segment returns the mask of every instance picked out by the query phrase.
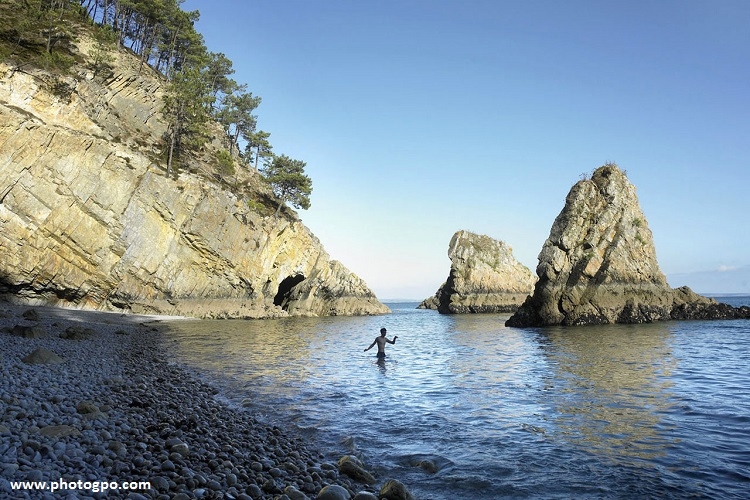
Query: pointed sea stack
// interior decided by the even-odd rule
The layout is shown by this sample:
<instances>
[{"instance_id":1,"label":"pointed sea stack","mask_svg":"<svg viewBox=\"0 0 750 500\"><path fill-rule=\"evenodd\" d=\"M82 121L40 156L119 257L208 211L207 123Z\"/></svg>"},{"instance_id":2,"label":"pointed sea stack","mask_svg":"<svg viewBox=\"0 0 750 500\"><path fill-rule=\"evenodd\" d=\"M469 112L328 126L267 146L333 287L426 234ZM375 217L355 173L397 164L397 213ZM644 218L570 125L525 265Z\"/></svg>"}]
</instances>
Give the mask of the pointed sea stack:
<instances>
[{"instance_id":1,"label":"pointed sea stack","mask_svg":"<svg viewBox=\"0 0 750 500\"><path fill-rule=\"evenodd\" d=\"M750 307L735 308L696 294L686 287L672 290L658 266L652 235L638 202L635 188L615 164L607 164L597 169L590 179L577 182L567 196L565 206L554 222L549 236L540 252L537 270L538 279L533 293L507 322L506 326L518 327L623 323L642 323L673 319L726 319L750 316Z\"/></svg>"},{"instance_id":2,"label":"pointed sea stack","mask_svg":"<svg viewBox=\"0 0 750 500\"><path fill-rule=\"evenodd\" d=\"M511 248L503 242L484 235L479 235L463 230L455 233L450 242L448 254L451 261L451 267L448 279L438 290L436 294L422 302L420 308L436 309L443 314L514 312L533 289L535 279L532 272L513 257Z\"/></svg>"}]
</instances>

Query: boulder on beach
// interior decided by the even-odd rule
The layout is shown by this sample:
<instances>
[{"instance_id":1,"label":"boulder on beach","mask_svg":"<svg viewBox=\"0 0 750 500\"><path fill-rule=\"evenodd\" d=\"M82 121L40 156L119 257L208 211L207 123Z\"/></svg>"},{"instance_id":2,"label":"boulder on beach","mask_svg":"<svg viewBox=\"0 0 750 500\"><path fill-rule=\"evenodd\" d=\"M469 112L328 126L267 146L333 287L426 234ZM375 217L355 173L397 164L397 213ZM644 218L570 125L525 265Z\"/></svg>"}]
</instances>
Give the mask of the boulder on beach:
<instances>
[{"instance_id":1,"label":"boulder on beach","mask_svg":"<svg viewBox=\"0 0 750 500\"><path fill-rule=\"evenodd\" d=\"M47 332L42 326L15 325L12 329L11 332L13 335L18 336L25 338L40 338L46 336Z\"/></svg>"},{"instance_id":2,"label":"boulder on beach","mask_svg":"<svg viewBox=\"0 0 750 500\"><path fill-rule=\"evenodd\" d=\"M293 486L289 485L284 488L283 493L291 500L310 500L308 496Z\"/></svg>"},{"instance_id":3,"label":"boulder on beach","mask_svg":"<svg viewBox=\"0 0 750 500\"><path fill-rule=\"evenodd\" d=\"M414 500L413 495L408 490L404 484L397 480L391 479L386 482L381 488L379 494L379 498L383 500Z\"/></svg>"},{"instance_id":4,"label":"boulder on beach","mask_svg":"<svg viewBox=\"0 0 750 500\"><path fill-rule=\"evenodd\" d=\"M43 348L38 348L30 354L23 358L22 359L23 362L29 364L57 364L62 363L65 361L55 353L47 349Z\"/></svg>"},{"instance_id":5,"label":"boulder on beach","mask_svg":"<svg viewBox=\"0 0 750 500\"><path fill-rule=\"evenodd\" d=\"M682 319L715 317L720 310L739 318L743 311L730 306L718 307L715 300L698 295L685 287L673 291L658 265L652 234L638 201L635 188L616 164L607 164L594 171L590 179L584 179L574 185L567 196L565 206L557 217L539 255L537 270L538 279L533 293L507 322L506 326L523 327L553 325L577 325L623 323L642 323L672 319L676 313Z\"/></svg>"},{"instance_id":6,"label":"boulder on beach","mask_svg":"<svg viewBox=\"0 0 750 500\"><path fill-rule=\"evenodd\" d=\"M100 411L99 407L93 403L89 401L82 401L77 404L76 408L76 412L82 415L99 413Z\"/></svg>"},{"instance_id":7,"label":"boulder on beach","mask_svg":"<svg viewBox=\"0 0 750 500\"><path fill-rule=\"evenodd\" d=\"M366 491L361 491L356 493L352 500L378 500L378 497L374 494L370 492Z\"/></svg>"},{"instance_id":8,"label":"boulder on beach","mask_svg":"<svg viewBox=\"0 0 750 500\"><path fill-rule=\"evenodd\" d=\"M33 321L39 321L40 317L38 313L35 309L28 309L22 313L22 317L28 320Z\"/></svg>"},{"instance_id":9,"label":"boulder on beach","mask_svg":"<svg viewBox=\"0 0 750 500\"><path fill-rule=\"evenodd\" d=\"M503 242L490 237L461 230L454 234L449 245L448 255L451 261L450 273L446 281L438 290L434 296L424 300L418 308L436 309L443 314L486 313L514 312L533 290L535 279L531 271L513 257L512 248Z\"/></svg>"},{"instance_id":10,"label":"boulder on beach","mask_svg":"<svg viewBox=\"0 0 750 500\"><path fill-rule=\"evenodd\" d=\"M80 431L72 426L66 425L50 425L41 428L39 432L42 436L57 438L61 438L69 436L76 436L80 435Z\"/></svg>"},{"instance_id":11,"label":"boulder on beach","mask_svg":"<svg viewBox=\"0 0 750 500\"><path fill-rule=\"evenodd\" d=\"M337 485L328 485L321 489L316 498L316 500L351 500L351 495L347 490L341 486Z\"/></svg>"},{"instance_id":12,"label":"boulder on beach","mask_svg":"<svg viewBox=\"0 0 750 500\"><path fill-rule=\"evenodd\" d=\"M64 339L71 340L85 340L90 338L97 333L91 328L74 325L67 328L59 336Z\"/></svg>"},{"instance_id":13,"label":"boulder on beach","mask_svg":"<svg viewBox=\"0 0 750 500\"><path fill-rule=\"evenodd\" d=\"M338 462L338 466L339 472L363 484L374 484L376 480L364 467L361 461L357 457L350 455L344 455Z\"/></svg>"}]
</instances>

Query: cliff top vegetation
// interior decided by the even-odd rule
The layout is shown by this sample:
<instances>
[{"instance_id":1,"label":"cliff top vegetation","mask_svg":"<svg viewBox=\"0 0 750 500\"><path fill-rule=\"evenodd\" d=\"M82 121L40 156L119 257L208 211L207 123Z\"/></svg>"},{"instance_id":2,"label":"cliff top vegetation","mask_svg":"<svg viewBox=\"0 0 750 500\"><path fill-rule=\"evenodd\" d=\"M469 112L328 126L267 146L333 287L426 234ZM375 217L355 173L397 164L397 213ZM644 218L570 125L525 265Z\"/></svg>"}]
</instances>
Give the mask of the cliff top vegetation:
<instances>
[{"instance_id":1,"label":"cliff top vegetation","mask_svg":"<svg viewBox=\"0 0 750 500\"><path fill-rule=\"evenodd\" d=\"M159 155L155 160L170 177L182 168L198 172L246 197L253 192L251 207L271 214L279 202L291 203L298 208L309 208L312 183L304 173L305 163L273 152L269 133L259 129L256 111L262 100L230 76L234 73L231 61L223 54L209 51L194 25L200 15L198 11L183 11L180 6L184 0L2 0L0 4L0 60L9 64L11 71L33 72L41 70L52 77L45 82L55 94L72 91L62 77L82 78L83 68L104 84L112 73L116 52L126 52L137 61L139 75L149 73L160 79L163 90L162 118L167 130L159 140ZM86 54L78 50L77 43L84 38L91 40L93 48ZM288 175L280 175L287 166L294 169ZM280 177L284 179L283 187L275 184Z\"/></svg>"}]
</instances>

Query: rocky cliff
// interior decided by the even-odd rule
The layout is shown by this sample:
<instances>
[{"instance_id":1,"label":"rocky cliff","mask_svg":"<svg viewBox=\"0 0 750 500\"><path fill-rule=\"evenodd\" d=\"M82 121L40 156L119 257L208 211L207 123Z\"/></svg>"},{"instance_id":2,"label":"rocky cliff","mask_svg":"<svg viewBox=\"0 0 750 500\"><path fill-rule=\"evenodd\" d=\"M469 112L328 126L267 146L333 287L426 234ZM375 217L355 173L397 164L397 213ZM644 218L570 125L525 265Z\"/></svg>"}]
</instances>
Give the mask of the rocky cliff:
<instances>
[{"instance_id":1,"label":"rocky cliff","mask_svg":"<svg viewBox=\"0 0 750 500\"><path fill-rule=\"evenodd\" d=\"M103 79L82 68L67 76L56 76L30 68L19 69L0 64L0 294L15 300L107 310L119 309L142 313L175 314L202 317L272 317L290 315L339 315L388 313L389 309L379 302L363 281L328 256L318 240L289 209L276 218L273 210L263 210L270 202L257 173L244 173L244 190L230 190L195 170L184 170L174 178L167 178L158 158L165 126L160 117L162 80L123 50L118 51L112 73ZM84 40L78 48L84 56L88 49Z\"/></svg>"},{"instance_id":2,"label":"rocky cliff","mask_svg":"<svg viewBox=\"0 0 750 500\"><path fill-rule=\"evenodd\" d=\"M516 310L533 289L535 279L531 271L516 260L512 254L512 249L503 242L484 235L479 235L463 230L455 233L450 241L448 253L451 263L449 277L433 296L422 302L419 307L435 309L444 314L511 312Z\"/></svg>"},{"instance_id":3,"label":"rocky cliff","mask_svg":"<svg viewBox=\"0 0 750 500\"><path fill-rule=\"evenodd\" d=\"M576 325L616 323L640 323L671 319L748 317L750 308L736 309L696 294L686 287L674 290L670 288L658 265L651 231L639 205L635 188L616 165L608 164L596 170L590 179L580 181L570 190L563 209L556 219L540 253L537 271L538 279L533 293L507 322L508 326Z\"/></svg>"}]
</instances>

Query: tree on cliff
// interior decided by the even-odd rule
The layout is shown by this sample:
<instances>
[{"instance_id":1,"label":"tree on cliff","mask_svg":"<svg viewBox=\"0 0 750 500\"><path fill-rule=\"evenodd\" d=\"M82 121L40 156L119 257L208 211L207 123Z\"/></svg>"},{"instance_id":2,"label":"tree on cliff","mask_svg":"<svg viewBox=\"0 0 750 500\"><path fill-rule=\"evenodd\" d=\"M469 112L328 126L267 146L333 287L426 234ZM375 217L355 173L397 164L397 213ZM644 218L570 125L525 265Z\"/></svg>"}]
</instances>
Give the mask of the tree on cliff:
<instances>
[{"instance_id":1,"label":"tree on cliff","mask_svg":"<svg viewBox=\"0 0 750 500\"><path fill-rule=\"evenodd\" d=\"M269 140L270 133L261 130L253 133L251 136L247 138L247 143L245 149L245 156L248 162L252 164L256 172L261 161L264 168L270 160L271 161L274 156L272 150L272 146Z\"/></svg>"},{"instance_id":2,"label":"tree on cliff","mask_svg":"<svg viewBox=\"0 0 750 500\"><path fill-rule=\"evenodd\" d=\"M233 154L235 148L239 149L239 143L240 139L247 141L255 132L257 121L257 116L253 114L254 110L258 107L261 101L260 97L254 96L248 92L240 92L245 89L242 85L239 92L226 95L222 102L223 106L218 115L220 122L223 126L230 146L229 153Z\"/></svg>"},{"instance_id":3,"label":"tree on cliff","mask_svg":"<svg viewBox=\"0 0 750 500\"><path fill-rule=\"evenodd\" d=\"M276 213L278 215L284 202L290 203L296 208L307 209L311 206L309 197L312 191L312 181L304 172L306 163L302 161L293 159L285 155L280 156L276 156L270 164L264 168L263 172L267 180L272 187L274 193L280 200Z\"/></svg>"},{"instance_id":4,"label":"tree on cliff","mask_svg":"<svg viewBox=\"0 0 750 500\"><path fill-rule=\"evenodd\" d=\"M167 160L167 175L171 176L174 159L179 157L188 151L199 149L205 142L207 138L207 130L206 126L210 117L208 104L211 98L209 88L205 83L205 78L200 67L192 66L175 73L164 96L164 114L168 122L167 141L168 145Z\"/></svg>"},{"instance_id":5,"label":"tree on cliff","mask_svg":"<svg viewBox=\"0 0 750 500\"><path fill-rule=\"evenodd\" d=\"M240 87L235 80L228 77L235 72L232 66L232 61L227 58L223 53L218 53L210 52L207 67L207 75L210 80L211 93L214 98L212 105L217 101L221 101L220 94L225 96L233 93Z\"/></svg>"}]
</instances>

